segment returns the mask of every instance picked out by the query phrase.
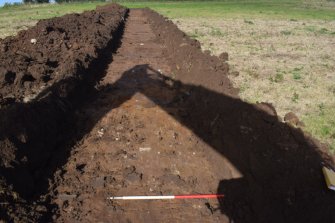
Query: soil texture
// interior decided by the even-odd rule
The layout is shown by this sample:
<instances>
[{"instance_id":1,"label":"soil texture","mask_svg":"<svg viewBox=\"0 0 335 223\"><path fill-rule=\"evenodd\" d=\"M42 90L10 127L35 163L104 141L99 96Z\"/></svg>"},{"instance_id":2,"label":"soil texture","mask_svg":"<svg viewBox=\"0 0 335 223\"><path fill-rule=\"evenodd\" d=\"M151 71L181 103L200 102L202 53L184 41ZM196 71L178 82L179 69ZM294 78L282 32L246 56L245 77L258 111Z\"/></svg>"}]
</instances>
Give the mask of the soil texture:
<instances>
[{"instance_id":1,"label":"soil texture","mask_svg":"<svg viewBox=\"0 0 335 223\"><path fill-rule=\"evenodd\" d=\"M0 42L3 52L10 52L7 57L1 54L0 80L2 99L2 107L0 111L0 187L0 219L11 222L238 222L335 222L335 194L327 190L321 171L323 164L334 169L334 160L325 146L312 138L294 125L280 121L272 105L266 103L248 104L238 98L238 89L233 88L228 76L229 68L225 58L215 57L201 51L199 42L190 38L166 18L149 9L134 9L128 10L117 5L111 5L77 15L70 15L45 21L13 38L8 38ZM113 196L200 194L223 193L223 199L206 199L155 201L113 201L106 198ZM25 75L32 76L26 85ZM36 46L44 52L39 55ZM36 39L37 43L31 43L31 39ZM51 77L45 82L44 76Z\"/></svg>"}]
</instances>

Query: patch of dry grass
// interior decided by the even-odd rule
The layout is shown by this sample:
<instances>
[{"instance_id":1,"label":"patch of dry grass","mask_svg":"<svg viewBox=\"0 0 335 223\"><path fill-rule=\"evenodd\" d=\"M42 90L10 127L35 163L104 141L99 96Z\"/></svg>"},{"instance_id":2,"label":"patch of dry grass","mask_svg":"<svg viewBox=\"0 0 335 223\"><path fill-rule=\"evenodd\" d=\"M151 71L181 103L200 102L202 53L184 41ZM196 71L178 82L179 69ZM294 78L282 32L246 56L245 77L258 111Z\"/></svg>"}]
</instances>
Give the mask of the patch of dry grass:
<instances>
[{"instance_id":1,"label":"patch of dry grass","mask_svg":"<svg viewBox=\"0 0 335 223\"><path fill-rule=\"evenodd\" d=\"M0 27L1 31L0 34L0 38L4 38L8 36L12 36L16 34L19 30L24 30L36 24L37 21L23 21L19 20L13 21L8 21L4 19L3 19L1 20L0 21ZM13 24L10 24L11 23Z\"/></svg>"},{"instance_id":2,"label":"patch of dry grass","mask_svg":"<svg viewBox=\"0 0 335 223\"><path fill-rule=\"evenodd\" d=\"M61 16L65 14L78 12L77 13L82 12L86 10L90 10L95 9L96 6L102 4L106 4L101 2L88 2L83 4L79 3L57 4L31 4L16 6L5 8L0 8L0 39L9 36L16 35L18 31L26 29L36 24L38 20Z\"/></svg>"},{"instance_id":3,"label":"patch of dry grass","mask_svg":"<svg viewBox=\"0 0 335 223\"><path fill-rule=\"evenodd\" d=\"M335 31L335 21L307 20L241 19L217 19L213 20L183 19L176 19L175 22L181 29L201 42L204 50L209 50L215 55L225 52L229 53L229 62L232 70L239 71L240 75L236 77L230 76L233 83L240 88L240 97L249 102L269 102L274 105L279 115L283 117L287 113L293 110L306 124L305 129L320 139L329 144L335 149Z\"/></svg>"}]
</instances>

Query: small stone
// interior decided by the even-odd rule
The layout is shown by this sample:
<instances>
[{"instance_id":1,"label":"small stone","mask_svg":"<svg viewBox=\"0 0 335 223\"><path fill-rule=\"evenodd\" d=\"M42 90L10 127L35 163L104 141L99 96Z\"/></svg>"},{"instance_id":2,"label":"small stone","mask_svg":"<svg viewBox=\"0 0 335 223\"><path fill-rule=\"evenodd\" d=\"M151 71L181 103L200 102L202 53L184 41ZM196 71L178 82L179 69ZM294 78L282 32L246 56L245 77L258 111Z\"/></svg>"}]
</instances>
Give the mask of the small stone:
<instances>
[{"instance_id":1,"label":"small stone","mask_svg":"<svg viewBox=\"0 0 335 223\"><path fill-rule=\"evenodd\" d=\"M103 136L105 131L104 128L102 128L96 133L98 133L98 137L102 137Z\"/></svg>"},{"instance_id":2,"label":"small stone","mask_svg":"<svg viewBox=\"0 0 335 223\"><path fill-rule=\"evenodd\" d=\"M76 42L72 44L72 49L76 50L80 48L80 45Z\"/></svg>"},{"instance_id":3,"label":"small stone","mask_svg":"<svg viewBox=\"0 0 335 223\"><path fill-rule=\"evenodd\" d=\"M26 95L23 99L23 101L24 103L28 103L34 99L37 95L30 94L32 95Z\"/></svg>"},{"instance_id":4,"label":"small stone","mask_svg":"<svg viewBox=\"0 0 335 223\"><path fill-rule=\"evenodd\" d=\"M147 152L151 150L151 148L149 147L140 147L139 150L141 152Z\"/></svg>"},{"instance_id":5,"label":"small stone","mask_svg":"<svg viewBox=\"0 0 335 223\"><path fill-rule=\"evenodd\" d=\"M37 43L37 39L32 39L29 41L33 44L36 44Z\"/></svg>"},{"instance_id":6,"label":"small stone","mask_svg":"<svg viewBox=\"0 0 335 223\"><path fill-rule=\"evenodd\" d=\"M39 205L36 207L36 211L39 212L43 212L47 211L47 208L43 205Z\"/></svg>"}]
</instances>

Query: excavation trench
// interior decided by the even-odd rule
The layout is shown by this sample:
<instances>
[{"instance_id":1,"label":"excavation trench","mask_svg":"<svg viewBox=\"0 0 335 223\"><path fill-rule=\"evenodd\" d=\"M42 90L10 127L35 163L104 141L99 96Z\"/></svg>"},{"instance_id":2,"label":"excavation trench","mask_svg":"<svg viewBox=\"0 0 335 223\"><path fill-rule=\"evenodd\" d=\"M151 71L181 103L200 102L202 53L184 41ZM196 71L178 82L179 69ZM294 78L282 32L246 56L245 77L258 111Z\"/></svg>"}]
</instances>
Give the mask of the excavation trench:
<instances>
[{"instance_id":1,"label":"excavation trench","mask_svg":"<svg viewBox=\"0 0 335 223\"><path fill-rule=\"evenodd\" d=\"M243 102L238 97L228 78L228 64L216 57L202 53L198 42L189 38L170 21L148 9L132 9L126 17L126 11L115 6L109 13L119 12L118 23L112 34L104 29L96 31L109 33L110 40L102 38L95 41L88 37L87 42L93 44L102 41L97 56L73 75L65 75L28 103L18 102L28 94L34 91L33 85L25 85L25 91L14 91L14 99L8 96L10 78L5 79L6 85L3 89L3 98L1 138L1 194L1 217L7 221L28 222L44 221L71 222L239 222L334 222L335 197L325 187L320 169L322 165L333 166L333 158L327 154L327 149L298 129L280 121L271 105L264 103L254 105ZM107 200L107 196L144 195L197 194L199 193L223 193L225 197L219 200L150 201L114 202ZM108 24L109 14L93 15L84 18L95 17L94 24ZM19 72L6 68L6 75ZM20 82L12 81L14 85Z\"/></svg>"}]
</instances>

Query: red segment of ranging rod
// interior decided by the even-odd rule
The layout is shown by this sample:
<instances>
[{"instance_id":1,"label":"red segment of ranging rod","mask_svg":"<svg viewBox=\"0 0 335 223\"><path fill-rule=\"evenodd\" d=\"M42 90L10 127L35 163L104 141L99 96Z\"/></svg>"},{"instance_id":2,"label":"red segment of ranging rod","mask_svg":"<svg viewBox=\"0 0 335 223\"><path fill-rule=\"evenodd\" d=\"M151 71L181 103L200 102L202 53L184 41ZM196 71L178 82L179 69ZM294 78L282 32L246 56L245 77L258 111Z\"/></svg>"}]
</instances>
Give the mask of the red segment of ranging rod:
<instances>
[{"instance_id":1,"label":"red segment of ranging rod","mask_svg":"<svg viewBox=\"0 0 335 223\"><path fill-rule=\"evenodd\" d=\"M208 199L213 198L220 198L225 196L222 194L197 194L195 195L175 195L175 199L200 199L204 198Z\"/></svg>"},{"instance_id":2,"label":"red segment of ranging rod","mask_svg":"<svg viewBox=\"0 0 335 223\"><path fill-rule=\"evenodd\" d=\"M196 194L194 195L169 195L151 196L126 196L112 197L108 197L108 199L115 200L155 200L174 199L204 199L221 198L225 196L222 194Z\"/></svg>"}]
</instances>

